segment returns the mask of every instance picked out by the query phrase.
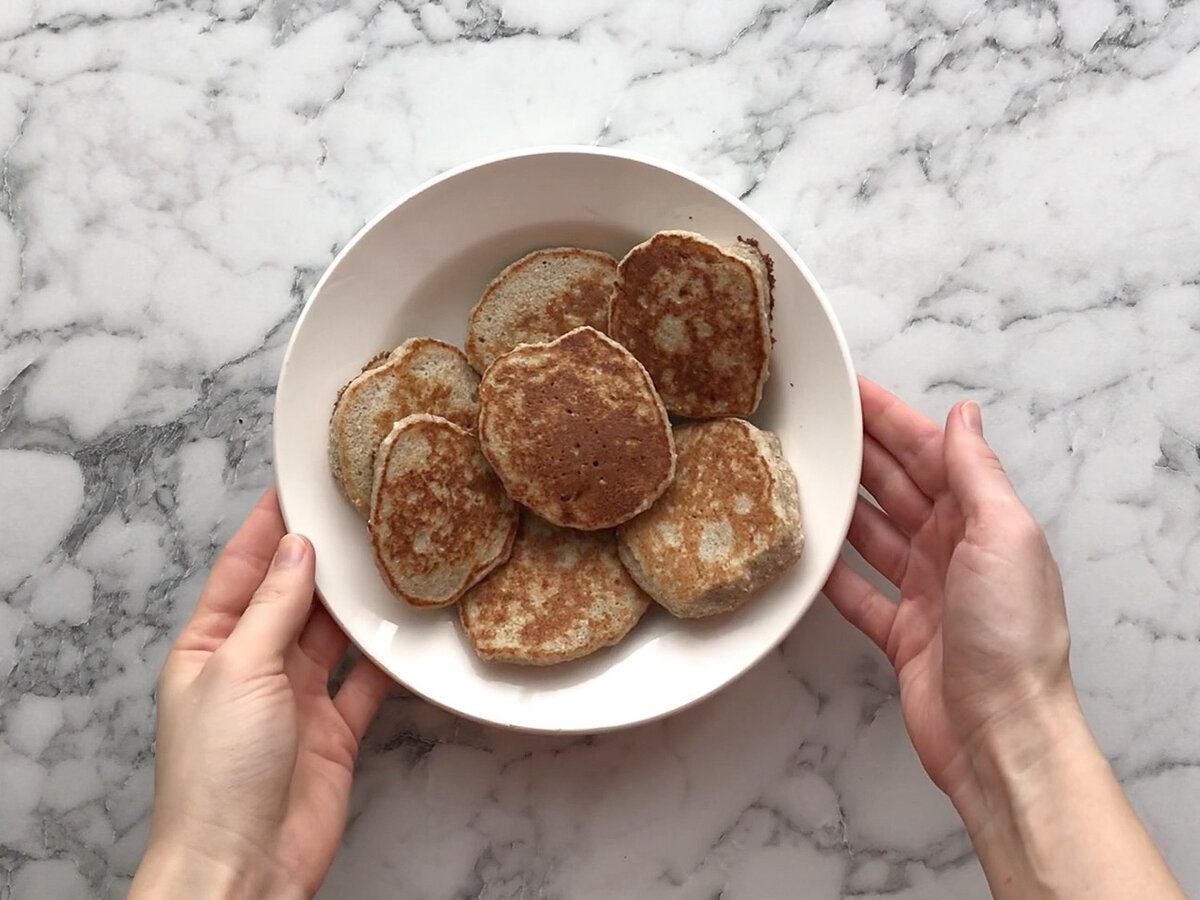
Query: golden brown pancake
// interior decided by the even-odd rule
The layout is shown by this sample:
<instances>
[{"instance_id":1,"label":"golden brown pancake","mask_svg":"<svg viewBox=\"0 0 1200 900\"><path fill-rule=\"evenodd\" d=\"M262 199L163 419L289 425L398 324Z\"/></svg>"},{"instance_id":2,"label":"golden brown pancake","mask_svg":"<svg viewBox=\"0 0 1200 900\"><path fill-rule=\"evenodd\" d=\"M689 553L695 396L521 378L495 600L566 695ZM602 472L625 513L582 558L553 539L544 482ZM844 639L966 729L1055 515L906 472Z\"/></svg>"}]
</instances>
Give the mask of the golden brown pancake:
<instances>
[{"instance_id":1,"label":"golden brown pancake","mask_svg":"<svg viewBox=\"0 0 1200 900\"><path fill-rule=\"evenodd\" d=\"M485 454L513 498L556 525L589 530L613 527L649 507L672 480L675 460L669 420L647 372L627 350L596 330L585 325L549 343L520 346L491 364L480 385L480 438Z\"/></svg>"},{"instance_id":2,"label":"golden brown pancake","mask_svg":"<svg viewBox=\"0 0 1200 900\"><path fill-rule=\"evenodd\" d=\"M650 373L669 413L694 418L750 415L757 409L768 374L771 339L771 280L768 259L750 241L723 248L699 235L680 231L663 231L631 250L620 263L621 280L610 308L609 334L632 352Z\"/></svg>"},{"instance_id":3,"label":"golden brown pancake","mask_svg":"<svg viewBox=\"0 0 1200 900\"><path fill-rule=\"evenodd\" d=\"M620 641L640 619L651 601L624 569L618 556L615 534L611 531L584 532L558 527L525 510L509 560L464 595L458 609L465 632L477 653L484 660L543 666L578 658Z\"/></svg>"},{"instance_id":4,"label":"golden brown pancake","mask_svg":"<svg viewBox=\"0 0 1200 900\"><path fill-rule=\"evenodd\" d=\"M368 516L376 450L397 421L418 412L438 415L472 431L476 428L478 413L478 377L460 350L444 342L430 338L416 338L406 341L392 353L376 355L339 393L330 423L329 467L348 498L364 517Z\"/></svg>"},{"instance_id":5,"label":"golden brown pancake","mask_svg":"<svg viewBox=\"0 0 1200 900\"><path fill-rule=\"evenodd\" d=\"M583 325L588 325L601 331L607 330L609 304L617 282L617 261L606 253L578 248L556 248L535 251L506 267L489 285L470 316L465 352L473 367L481 373L497 358L520 344L546 342Z\"/></svg>"},{"instance_id":6,"label":"golden brown pancake","mask_svg":"<svg viewBox=\"0 0 1200 900\"><path fill-rule=\"evenodd\" d=\"M438 607L452 603L508 556L518 525L518 510L482 455L476 438L460 426L436 416L417 414L397 422L379 448L368 527L376 562L385 582L397 596L416 607Z\"/></svg>"},{"instance_id":7,"label":"golden brown pancake","mask_svg":"<svg viewBox=\"0 0 1200 900\"><path fill-rule=\"evenodd\" d=\"M739 608L801 556L803 543L797 483L776 436L739 419L720 419L675 429L678 458L675 480L653 507L617 530L621 560L638 584L673 615L688 618L710 615Z\"/></svg>"}]
</instances>

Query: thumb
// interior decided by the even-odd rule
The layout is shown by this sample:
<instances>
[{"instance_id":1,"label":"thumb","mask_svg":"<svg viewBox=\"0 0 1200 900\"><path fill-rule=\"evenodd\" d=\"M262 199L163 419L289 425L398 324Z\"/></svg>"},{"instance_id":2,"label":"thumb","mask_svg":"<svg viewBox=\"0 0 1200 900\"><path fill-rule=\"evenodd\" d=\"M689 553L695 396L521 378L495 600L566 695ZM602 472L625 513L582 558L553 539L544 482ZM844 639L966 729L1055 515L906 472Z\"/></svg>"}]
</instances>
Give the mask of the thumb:
<instances>
[{"instance_id":1,"label":"thumb","mask_svg":"<svg viewBox=\"0 0 1200 900\"><path fill-rule=\"evenodd\" d=\"M227 642L233 652L254 656L282 654L297 639L309 616L314 590L315 555L310 543L300 535L287 534L281 540L265 576Z\"/></svg>"},{"instance_id":2,"label":"thumb","mask_svg":"<svg viewBox=\"0 0 1200 900\"><path fill-rule=\"evenodd\" d=\"M943 451L948 483L968 520L977 519L987 510L1019 501L1002 465L984 438L979 407L972 400L956 404L947 419Z\"/></svg>"}]
</instances>

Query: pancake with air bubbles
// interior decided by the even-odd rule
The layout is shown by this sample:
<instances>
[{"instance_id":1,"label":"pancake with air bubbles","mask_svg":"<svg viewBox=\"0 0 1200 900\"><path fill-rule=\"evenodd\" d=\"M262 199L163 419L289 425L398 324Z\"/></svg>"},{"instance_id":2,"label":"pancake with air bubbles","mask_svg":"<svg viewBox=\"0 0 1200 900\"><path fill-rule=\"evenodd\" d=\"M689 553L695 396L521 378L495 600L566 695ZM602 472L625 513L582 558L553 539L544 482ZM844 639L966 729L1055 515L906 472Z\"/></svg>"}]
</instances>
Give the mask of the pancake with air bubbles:
<instances>
[{"instance_id":1,"label":"pancake with air bubbles","mask_svg":"<svg viewBox=\"0 0 1200 900\"><path fill-rule=\"evenodd\" d=\"M750 240L722 247L700 235L684 231L662 231L630 250L620 264L621 279L610 308L609 334L632 352L649 372L669 413L690 418L748 416L758 408L768 376L771 345L772 278L769 258Z\"/></svg>"},{"instance_id":2,"label":"pancake with air bubbles","mask_svg":"<svg viewBox=\"0 0 1200 900\"><path fill-rule=\"evenodd\" d=\"M644 511L662 494L674 475L675 454L669 420L648 373L627 350L597 330L584 326L545 344L522 345L496 360L486 371L480 386L479 434L485 455L514 499L556 525L586 530L609 529Z\"/></svg>"},{"instance_id":3,"label":"pancake with air bubbles","mask_svg":"<svg viewBox=\"0 0 1200 900\"><path fill-rule=\"evenodd\" d=\"M330 422L329 457L331 471L346 495L362 516L369 514L377 450L396 422L410 415L422 413L440 416L468 430L475 431L478 415L478 378L461 350L442 341L424 337L409 339L389 354L379 354L366 365L361 373L345 385L339 392Z\"/></svg>"},{"instance_id":4,"label":"pancake with air bubbles","mask_svg":"<svg viewBox=\"0 0 1200 900\"><path fill-rule=\"evenodd\" d=\"M577 248L555 248L535 251L506 267L489 285L470 315L465 352L473 367L481 374L497 358L520 344L547 342L584 324L606 332L611 298L615 291L618 272L616 259L605 253Z\"/></svg>"},{"instance_id":5,"label":"pancake with air bubbles","mask_svg":"<svg viewBox=\"0 0 1200 900\"><path fill-rule=\"evenodd\" d=\"M743 605L798 560L804 547L797 482L775 435L740 419L720 419L680 427L674 431L678 457L675 481L652 508L618 529L619 555L635 581L656 601L677 617L692 618L732 611Z\"/></svg>"},{"instance_id":6,"label":"pancake with air bubbles","mask_svg":"<svg viewBox=\"0 0 1200 900\"><path fill-rule=\"evenodd\" d=\"M458 608L464 631L481 660L529 665L547 665L579 658L620 641L641 618L651 601L625 570L619 558L615 534L610 530L585 532L558 527L525 510L509 559L463 597Z\"/></svg>"},{"instance_id":7,"label":"pancake with air bubbles","mask_svg":"<svg viewBox=\"0 0 1200 900\"><path fill-rule=\"evenodd\" d=\"M477 439L465 429L443 418L419 413L397 422L379 447L368 527L377 568L394 594L414 607L441 607L452 603L508 557L518 526L519 511L482 455Z\"/></svg>"}]
</instances>

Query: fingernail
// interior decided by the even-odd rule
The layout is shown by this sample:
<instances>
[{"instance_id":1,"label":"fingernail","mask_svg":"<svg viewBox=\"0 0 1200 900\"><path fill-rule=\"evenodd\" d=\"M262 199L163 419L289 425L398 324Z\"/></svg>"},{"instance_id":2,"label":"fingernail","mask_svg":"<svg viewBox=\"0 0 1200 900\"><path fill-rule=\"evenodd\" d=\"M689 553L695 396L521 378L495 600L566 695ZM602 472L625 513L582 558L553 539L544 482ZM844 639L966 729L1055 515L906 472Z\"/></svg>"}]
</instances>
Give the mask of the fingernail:
<instances>
[{"instance_id":1,"label":"fingernail","mask_svg":"<svg viewBox=\"0 0 1200 900\"><path fill-rule=\"evenodd\" d=\"M973 401L966 401L962 407L962 415L967 427L978 435L982 437L983 433L980 407Z\"/></svg>"},{"instance_id":2,"label":"fingernail","mask_svg":"<svg viewBox=\"0 0 1200 900\"><path fill-rule=\"evenodd\" d=\"M284 536L280 542L272 562L273 566L279 568L291 568L297 566L303 559L307 549L305 540L298 535L289 534Z\"/></svg>"}]
</instances>

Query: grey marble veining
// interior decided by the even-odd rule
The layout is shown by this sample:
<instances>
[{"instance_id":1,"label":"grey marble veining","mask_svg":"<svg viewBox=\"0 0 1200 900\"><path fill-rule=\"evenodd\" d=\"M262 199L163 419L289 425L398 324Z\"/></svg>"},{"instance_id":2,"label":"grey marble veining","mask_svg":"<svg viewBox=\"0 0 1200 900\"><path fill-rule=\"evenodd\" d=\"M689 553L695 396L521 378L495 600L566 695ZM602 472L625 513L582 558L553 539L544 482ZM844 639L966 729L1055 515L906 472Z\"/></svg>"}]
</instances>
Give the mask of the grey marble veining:
<instances>
[{"instance_id":1,"label":"grey marble veining","mask_svg":"<svg viewBox=\"0 0 1200 900\"><path fill-rule=\"evenodd\" d=\"M153 684L163 657L221 545L271 478L271 405L282 350L302 302L340 245L379 208L431 175L488 152L543 143L599 144L651 153L713 179L766 215L798 249L831 298L860 369L938 418L963 395L983 404L985 425L1023 495L1045 525L1066 577L1077 681L1101 743L1187 890L1200 892L1193 836L1200 817L1200 404L1200 118L1200 6L1194 2L979 3L974 0L695 3L264 0L9 0L0 7L0 804L0 898L122 896L144 844L152 794ZM906 740L885 661L821 601L777 651L712 701L662 722L588 739L506 734L457 719L410 696L393 699L367 737L345 843L322 897L535 898L979 897L987 888L952 808L926 780Z\"/></svg>"}]
</instances>

